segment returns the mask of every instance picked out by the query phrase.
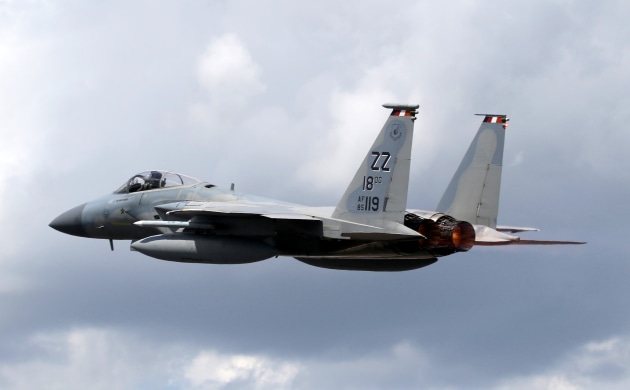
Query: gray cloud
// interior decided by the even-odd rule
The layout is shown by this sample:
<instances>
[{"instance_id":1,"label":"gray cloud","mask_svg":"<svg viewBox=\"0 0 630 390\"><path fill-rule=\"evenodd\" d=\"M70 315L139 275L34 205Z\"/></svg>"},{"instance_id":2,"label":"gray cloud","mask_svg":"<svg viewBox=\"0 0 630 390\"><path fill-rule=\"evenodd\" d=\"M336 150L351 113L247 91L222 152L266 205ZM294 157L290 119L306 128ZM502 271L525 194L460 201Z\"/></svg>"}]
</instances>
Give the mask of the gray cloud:
<instances>
[{"instance_id":1,"label":"gray cloud","mask_svg":"<svg viewBox=\"0 0 630 390\"><path fill-rule=\"evenodd\" d=\"M6 2L0 5L0 186L3 254L0 258L0 385L10 388L31 388L54 382L65 388L280 388L627 388L629 327L625 217L630 214L627 151L630 147L628 97L627 7L624 2L458 2L441 5L410 1L387 7L377 2L296 4L277 0L266 2L229 1L193 5L115 2L92 4L72 1ZM174 169L225 186L234 181L240 190L306 204L334 206L386 112L377 105L389 99L421 103L414 146L409 206L428 209L435 205L479 124L474 112L505 112L512 118L506 143L500 223L542 228L529 237L587 240L582 247L476 248L466 254L450 256L425 269L399 274L350 273L322 270L285 258L233 267L174 264L129 253L127 243L119 242L111 253L107 243L61 235L46 226L60 212L115 189L131 174L150 168ZM216 53L236 53L223 69Z\"/></svg>"}]
</instances>

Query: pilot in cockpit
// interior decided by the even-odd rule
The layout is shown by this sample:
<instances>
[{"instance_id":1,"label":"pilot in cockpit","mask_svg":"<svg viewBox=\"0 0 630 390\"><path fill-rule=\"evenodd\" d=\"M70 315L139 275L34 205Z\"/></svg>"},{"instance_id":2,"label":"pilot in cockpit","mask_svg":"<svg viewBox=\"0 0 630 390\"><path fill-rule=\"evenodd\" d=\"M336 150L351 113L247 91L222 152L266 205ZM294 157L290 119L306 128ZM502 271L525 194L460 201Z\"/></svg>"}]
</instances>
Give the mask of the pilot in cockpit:
<instances>
[{"instance_id":1,"label":"pilot in cockpit","mask_svg":"<svg viewBox=\"0 0 630 390\"><path fill-rule=\"evenodd\" d=\"M162 173L158 171L151 171L151 172L148 178L148 184L146 185L146 189L155 189L163 187L162 182Z\"/></svg>"},{"instance_id":2,"label":"pilot in cockpit","mask_svg":"<svg viewBox=\"0 0 630 390\"><path fill-rule=\"evenodd\" d=\"M126 183L114 192L117 193L133 193L156 189L161 189L187 185L192 185L200 183L200 180L173 172L152 170L154 171L145 171L131 177Z\"/></svg>"},{"instance_id":3,"label":"pilot in cockpit","mask_svg":"<svg viewBox=\"0 0 630 390\"><path fill-rule=\"evenodd\" d=\"M135 175L130 181L128 185L128 190L130 193L140 191L144 189L145 183L146 183L144 178L140 175Z\"/></svg>"},{"instance_id":4,"label":"pilot in cockpit","mask_svg":"<svg viewBox=\"0 0 630 390\"><path fill-rule=\"evenodd\" d=\"M165 179L160 171L152 171L145 175L140 174L135 176L130 180L128 190L130 193L133 192L143 191L151 189L157 189L163 187Z\"/></svg>"}]
</instances>

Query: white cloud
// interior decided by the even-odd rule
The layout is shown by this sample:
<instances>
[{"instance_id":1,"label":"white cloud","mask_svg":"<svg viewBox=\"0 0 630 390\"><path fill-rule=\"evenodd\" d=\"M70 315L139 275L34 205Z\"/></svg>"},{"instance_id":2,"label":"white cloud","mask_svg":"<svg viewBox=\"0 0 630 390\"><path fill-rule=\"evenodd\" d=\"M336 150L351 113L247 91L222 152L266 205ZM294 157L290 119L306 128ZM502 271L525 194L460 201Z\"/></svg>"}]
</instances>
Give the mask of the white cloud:
<instances>
[{"instance_id":1,"label":"white cloud","mask_svg":"<svg viewBox=\"0 0 630 390\"><path fill-rule=\"evenodd\" d=\"M234 388L262 389L379 388L419 388L450 389L467 388L466 383L456 378L458 367L440 364L430 355L414 343L401 341L383 349L366 350L363 354L353 353L343 357L334 357L338 352L332 351L319 357L309 358L285 359L258 353L231 353L183 344L156 342L144 339L133 333L103 328L79 328L63 332L40 333L31 337L26 351L35 352L32 356L23 355L20 360L5 360L0 363L0 387L14 389L48 388L55 389L124 389L140 387L208 390ZM630 337L616 337L599 342L589 342L565 356L548 369L528 375L503 378L493 389L497 390L530 389L542 390L627 389L630 384Z\"/></svg>"},{"instance_id":2,"label":"white cloud","mask_svg":"<svg viewBox=\"0 0 630 390\"><path fill-rule=\"evenodd\" d=\"M186 345L156 344L143 340L131 333L102 328L81 328L64 332L42 333L32 336L28 346L37 353L29 358L11 362L7 361L0 363L0 386L13 389L49 388L54 389L125 389L146 386L153 388L168 384L168 388L209 390L235 388L260 389L379 388L387 387L402 388L426 382L425 378L429 372L430 364L428 357L412 344L405 342L398 343L383 351L374 351L362 356L353 356L343 359L290 360L274 358L260 354L230 354L211 349L197 349Z\"/></svg>"},{"instance_id":3,"label":"white cloud","mask_svg":"<svg viewBox=\"0 0 630 390\"><path fill-rule=\"evenodd\" d=\"M224 150L236 133L243 134L243 121L259 111L252 107L252 100L265 91L266 87L261 78L261 68L253 58L244 42L236 34L228 33L223 35L214 37L206 47L202 55L198 58L196 68L197 81L202 88L203 94L196 100L190 103L188 109L188 114L191 127L188 135L198 141L216 147L220 145L219 149Z\"/></svg>"},{"instance_id":4,"label":"white cloud","mask_svg":"<svg viewBox=\"0 0 630 390\"><path fill-rule=\"evenodd\" d=\"M517 379L509 381L505 384L498 387L497 390L521 390L519 389L528 390L582 390L582 387L572 382L562 375L548 375L546 376L534 376L529 378Z\"/></svg>"},{"instance_id":5,"label":"white cloud","mask_svg":"<svg viewBox=\"0 0 630 390\"><path fill-rule=\"evenodd\" d=\"M232 34L227 34L220 37L214 38L207 48L199 63L199 76L202 83L210 90L215 87L223 85L234 85L240 83L258 85L258 88L262 88L257 80L259 75L260 69L252 59L246 48L236 35Z\"/></svg>"},{"instance_id":6,"label":"white cloud","mask_svg":"<svg viewBox=\"0 0 630 390\"><path fill-rule=\"evenodd\" d=\"M18 389L47 388L52 389L125 389L147 377L156 373L151 371L155 363L145 349L131 340L114 332L101 329L78 329L62 333L46 333L33 336L28 344L40 353L30 359L13 362L3 362L0 366L0 385L5 388Z\"/></svg>"},{"instance_id":7,"label":"white cloud","mask_svg":"<svg viewBox=\"0 0 630 390\"><path fill-rule=\"evenodd\" d=\"M130 333L101 328L80 328L63 332L43 333L32 336L28 344L31 351L37 352L28 359L0 362L0 387L14 389L32 389L36 388L59 389L123 389L147 387L152 388L164 387L182 389L215 389L230 388L235 385L253 389L278 389L289 388L300 367L292 362L275 360L262 355L226 354L210 350L197 351L193 348L180 345L166 344L162 345L149 343Z\"/></svg>"},{"instance_id":8,"label":"white cloud","mask_svg":"<svg viewBox=\"0 0 630 390\"><path fill-rule=\"evenodd\" d=\"M359 389L406 388L432 388L432 382L438 369L432 363L431 359L422 349L410 342L402 341L388 347L369 351L362 355L354 355L343 358L331 358L302 362L303 368L295 379L296 388L310 389L327 388Z\"/></svg>"},{"instance_id":9,"label":"white cloud","mask_svg":"<svg viewBox=\"0 0 630 390\"><path fill-rule=\"evenodd\" d=\"M0 221L6 226L9 222L7 217L16 208L8 205L15 204L15 199L24 199L26 195L25 187L28 183L34 171L40 163L39 156L46 153L45 146L49 136L45 129L47 124L45 115L50 96L50 88L48 68L41 65L52 51L52 46L49 41L30 30L31 24L39 22L48 11L37 3L23 5L17 4L0 5L0 76ZM18 242L25 241L12 229L3 229L4 254L0 260L5 260L18 251Z\"/></svg>"},{"instance_id":10,"label":"white cloud","mask_svg":"<svg viewBox=\"0 0 630 390\"><path fill-rule=\"evenodd\" d=\"M211 104L222 106L244 105L248 99L265 90L265 86L260 79L261 68L254 60L245 45L236 34L226 34L222 36L213 38L199 60L197 70L199 81L210 97Z\"/></svg>"},{"instance_id":11,"label":"white cloud","mask_svg":"<svg viewBox=\"0 0 630 390\"><path fill-rule=\"evenodd\" d=\"M217 389L225 387L235 382L247 384L246 388L259 389L276 389L289 388L299 368L296 364L285 362L278 362L263 356L245 355L225 355L212 351L202 351L184 369L184 377L194 388L207 389Z\"/></svg>"},{"instance_id":12,"label":"white cloud","mask_svg":"<svg viewBox=\"0 0 630 390\"><path fill-rule=\"evenodd\" d=\"M495 388L498 390L510 389L561 390L604 389L630 389L630 337L614 337L603 341L596 341L587 343L573 351L548 370L544 372L522 377L506 379Z\"/></svg>"},{"instance_id":13,"label":"white cloud","mask_svg":"<svg viewBox=\"0 0 630 390\"><path fill-rule=\"evenodd\" d=\"M396 92L391 83L405 77L408 66L402 58L389 58L365 71L362 77L358 79L354 87L344 88L339 86L331 91L328 99L333 125L316 143L310 146L309 151L310 160L302 162L302 166L297 170L296 178L308 184L318 191L343 190L349 183L352 177L387 118L389 112L381 107L382 104L391 102L416 103L412 101L406 101L409 97ZM404 89L405 95L410 92Z\"/></svg>"}]
</instances>

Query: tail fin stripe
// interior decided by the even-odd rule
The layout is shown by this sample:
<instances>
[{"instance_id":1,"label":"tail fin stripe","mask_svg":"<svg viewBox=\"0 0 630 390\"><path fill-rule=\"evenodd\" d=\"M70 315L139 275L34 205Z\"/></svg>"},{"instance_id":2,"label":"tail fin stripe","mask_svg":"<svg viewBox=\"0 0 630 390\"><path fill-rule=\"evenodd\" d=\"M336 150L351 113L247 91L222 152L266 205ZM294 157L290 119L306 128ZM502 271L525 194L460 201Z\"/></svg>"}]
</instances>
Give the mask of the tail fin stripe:
<instances>
[{"instance_id":1,"label":"tail fin stripe","mask_svg":"<svg viewBox=\"0 0 630 390\"><path fill-rule=\"evenodd\" d=\"M412 112L408 110L393 110L391 116L412 116Z\"/></svg>"},{"instance_id":2,"label":"tail fin stripe","mask_svg":"<svg viewBox=\"0 0 630 390\"><path fill-rule=\"evenodd\" d=\"M490 123L506 123L510 120L506 116L486 115L483 121L483 122Z\"/></svg>"}]
</instances>

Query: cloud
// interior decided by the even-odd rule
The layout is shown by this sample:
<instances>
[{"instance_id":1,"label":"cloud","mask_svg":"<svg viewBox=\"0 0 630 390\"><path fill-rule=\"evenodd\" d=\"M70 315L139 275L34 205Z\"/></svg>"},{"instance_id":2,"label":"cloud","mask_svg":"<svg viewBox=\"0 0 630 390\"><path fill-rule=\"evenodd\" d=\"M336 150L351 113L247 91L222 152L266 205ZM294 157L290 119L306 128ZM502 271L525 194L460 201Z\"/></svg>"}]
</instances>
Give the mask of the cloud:
<instances>
[{"instance_id":1,"label":"cloud","mask_svg":"<svg viewBox=\"0 0 630 390\"><path fill-rule=\"evenodd\" d=\"M393 389L416 388L431 388L430 383L436 378L431 374L435 368L429 356L414 344L406 341L401 341L382 349L374 349L362 356L335 357L334 354L327 359L313 360L302 362L302 369L295 379L296 388L312 389L323 388L336 388L351 389L355 388L368 389L377 389L388 388Z\"/></svg>"},{"instance_id":2,"label":"cloud","mask_svg":"<svg viewBox=\"0 0 630 390\"><path fill-rule=\"evenodd\" d=\"M149 341L132 332L100 328L78 328L65 332L42 333L32 336L27 346L35 355L23 355L20 360L0 362L0 384L11 389L51 388L78 389L89 387L94 389L165 388L213 390L241 388L256 389L318 389L323 388L404 389L408 388L451 389L476 387L473 382L459 381L452 378L462 374L456 363L445 368L425 350L410 342L401 341L382 349L371 349L362 356L335 351L316 358L295 358L290 360L262 354L227 353L199 346ZM586 343L558 361L550 368L522 376L506 376L499 379L496 385L486 382L478 382L483 387L498 390L517 389L555 390L610 389L625 389L630 383L630 337L618 337L598 342Z\"/></svg>"},{"instance_id":3,"label":"cloud","mask_svg":"<svg viewBox=\"0 0 630 390\"><path fill-rule=\"evenodd\" d=\"M277 389L290 388L293 380L299 369L298 365L286 362L277 362L263 356L233 355L223 355L213 351L202 351L194 357L190 363L184 367L184 377L191 384L193 388L206 389L232 388L235 384L242 388L261 389Z\"/></svg>"},{"instance_id":4,"label":"cloud","mask_svg":"<svg viewBox=\"0 0 630 390\"><path fill-rule=\"evenodd\" d=\"M29 359L10 362L3 361L0 365L0 383L4 388L17 389L49 388L60 389L124 389L148 379L159 373L155 368L168 369L168 362L164 361L156 366L155 356L133 340L109 330L103 329L88 328L54 333L43 333L32 335L27 346L37 351L37 355Z\"/></svg>"},{"instance_id":5,"label":"cloud","mask_svg":"<svg viewBox=\"0 0 630 390\"><path fill-rule=\"evenodd\" d=\"M628 5L621 1L593 3L564 1L500 2L493 0L440 3L404 1L391 8L374 1L338 3L331 1L303 4L285 1L156 2L4 1L0 6L0 218L3 244L0 259L0 365L1 387L132 388L344 387L349 388L628 388L628 296L625 216L630 214L628 171L629 82ZM588 240L589 245L569 248L478 248L442 259L427 269L398 274L352 273L317 269L287 258L234 267L167 263L128 252L128 242L117 242L113 253L106 242L61 235L46 225L62 211L115 189L133 173L152 168L174 169L226 187L234 181L238 190L306 204L334 206L386 117L385 101L419 103L408 204L430 209L436 202L480 123L474 112L500 111L513 119L507 137L500 219L512 225L541 227L536 238Z\"/></svg>"},{"instance_id":6,"label":"cloud","mask_svg":"<svg viewBox=\"0 0 630 390\"><path fill-rule=\"evenodd\" d=\"M191 346L168 344L152 344L132 333L103 328L79 328L64 332L42 333L32 336L27 347L38 354L17 361L0 363L0 384L3 388L20 389L47 388L72 389L123 389L144 387L157 388L207 389L249 388L254 389L276 389L289 388L299 368L295 363L279 361L261 355L223 354L210 350L196 350Z\"/></svg>"},{"instance_id":7,"label":"cloud","mask_svg":"<svg viewBox=\"0 0 630 390\"><path fill-rule=\"evenodd\" d=\"M264 94L266 87L262 77L262 70L250 53L245 43L235 33L228 33L212 38L196 61L196 79L203 92L198 98L188 104L188 124L184 129L184 136L189 140L198 144L203 143L207 152L211 150L222 151L239 150L244 136L255 137L259 135L269 138L268 132L251 126L251 122L262 116L263 120L271 115L282 121L285 114L265 104L261 104L255 101L256 97ZM223 160L227 170L235 163L224 156ZM279 127L279 123L270 125ZM224 169L217 167L220 172ZM259 143L255 146L263 146Z\"/></svg>"},{"instance_id":8,"label":"cloud","mask_svg":"<svg viewBox=\"0 0 630 390\"><path fill-rule=\"evenodd\" d=\"M241 107L245 105L250 98L265 91L265 86L260 79L261 75L261 68L255 62L244 43L240 40L236 34L230 33L213 38L198 61L197 72L199 81L204 88L210 99L210 104L224 109L235 106Z\"/></svg>"},{"instance_id":9,"label":"cloud","mask_svg":"<svg viewBox=\"0 0 630 390\"><path fill-rule=\"evenodd\" d=\"M521 377L507 379L495 388L496 390L519 389L552 390L615 389L627 389L630 385L630 337L615 337L602 341L589 342L571 352L552 367L544 372Z\"/></svg>"},{"instance_id":10,"label":"cloud","mask_svg":"<svg viewBox=\"0 0 630 390\"><path fill-rule=\"evenodd\" d=\"M330 104L327 108L332 124L309 148L310 159L301 162L296 178L319 192L342 191L346 187L385 121L389 112L380 106L385 103L417 103L417 95L414 88L395 88L406 79L410 65L406 61L404 56L387 56L373 65L365 67L363 71L349 87L338 83L327 98Z\"/></svg>"},{"instance_id":11,"label":"cloud","mask_svg":"<svg viewBox=\"0 0 630 390\"><path fill-rule=\"evenodd\" d=\"M33 23L44 23L48 15L48 8L37 3L28 3L16 2L16 4L0 4L0 22L3 26L0 34L0 221L10 220L12 213L17 208L8 206L15 203L15 199L24 199L28 193L25 189L41 162L41 156L47 155L47 143L50 139L50 134L46 132L48 108L51 96L51 81L48 67L41 66L52 52L54 45L31 28ZM0 262L5 261L16 254L24 240L12 229L3 230L5 256L1 257Z\"/></svg>"},{"instance_id":12,"label":"cloud","mask_svg":"<svg viewBox=\"0 0 630 390\"><path fill-rule=\"evenodd\" d=\"M260 71L260 67L252 60L251 56L244 45L235 34L226 34L211 40L199 62L199 66L198 71L200 80L210 93L213 88L223 86L237 86L246 90L253 88L259 91L263 88L258 79Z\"/></svg>"}]
</instances>

